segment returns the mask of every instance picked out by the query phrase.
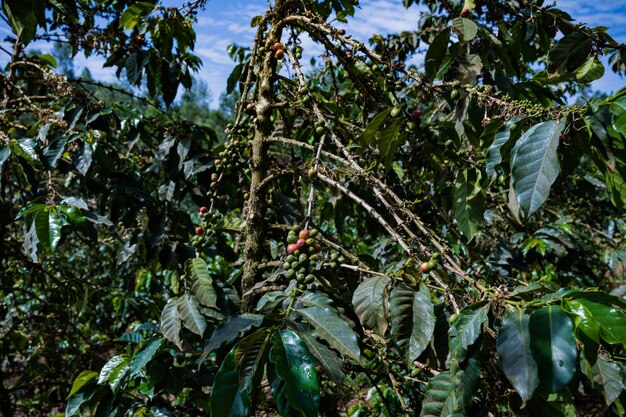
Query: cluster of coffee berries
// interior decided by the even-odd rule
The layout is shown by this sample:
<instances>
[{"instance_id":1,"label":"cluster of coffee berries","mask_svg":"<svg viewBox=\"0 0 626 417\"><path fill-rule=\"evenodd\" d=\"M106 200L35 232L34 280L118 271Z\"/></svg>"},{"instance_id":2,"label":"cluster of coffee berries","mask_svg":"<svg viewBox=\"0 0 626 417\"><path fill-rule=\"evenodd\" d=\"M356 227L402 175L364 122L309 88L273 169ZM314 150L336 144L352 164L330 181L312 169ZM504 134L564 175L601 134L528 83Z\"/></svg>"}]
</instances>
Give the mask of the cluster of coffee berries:
<instances>
[{"instance_id":1,"label":"cluster of coffee berries","mask_svg":"<svg viewBox=\"0 0 626 417\"><path fill-rule=\"evenodd\" d=\"M314 273L318 268L318 264L321 260L320 256L321 246L316 237L318 234L318 229L303 229L298 225L294 225L287 235L287 255L284 262L283 267L285 271L285 277L289 279L295 279L300 290L306 289L308 285L313 283L316 278Z\"/></svg>"},{"instance_id":2,"label":"cluster of coffee berries","mask_svg":"<svg viewBox=\"0 0 626 417\"><path fill-rule=\"evenodd\" d=\"M206 194L207 197L212 198L217 197L219 184L221 177L218 172L226 170L230 172L239 172L247 175L250 172L247 166L246 147L242 145L239 139L234 139L226 143L225 150L221 151L218 156L214 161L216 172L211 174L211 181L209 186L209 190ZM241 177L239 182L243 182L243 177Z\"/></svg>"},{"instance_id":3,"label":"cluster of coffee berries","mask_svg":"<svg viewBox=\"0 0 626 417\"><path fill-rule=\"evenodd\" d=\"M314 123L315 131L315 133L318 137L323 135L325 132L325 125L324 121L320 120L319 120Z\"/></svg>"},{"instance_id":4,"label":"cluster of coffee berries","mask_svg":"<svg viewBox=\"0 0 626 417\"><path fill-rule=\"evenodd\" d=\"M195 236L192 236L191 243L200 253L203 248L207 246L214 232L213 228L208 227L211 224L216 224L220 219L222 215L219 211L215 210L210 211L207 207L203 206L199 208L198 216L200 217L200 221L195 228Z\"/></svg>"},{"instance_id":5,"label":"cluster of coffee berries","mask_svg":"<svg viewBox=\"0 0 626 417\"><path fill-rule=\"evenodd\" d=\"M284 57L284 47L282 43L280 42L276 42L273 46L274 52L275 50L274 57L278 60L282 60Z\"/></svg>"},{"instance_id":6,"label":"cluster of coffee berries","mask_svg":"<svg viewBox=\"0 0 626 417\"><path fill-rule=\"evenodd\" d=\"M426 262L423 262L420 266L420 271L425 274L437 268L438 264L437 260L440 256L439 253L435 252L436 253L433 253L430 260Z\"/></svg>"}]
</instances>

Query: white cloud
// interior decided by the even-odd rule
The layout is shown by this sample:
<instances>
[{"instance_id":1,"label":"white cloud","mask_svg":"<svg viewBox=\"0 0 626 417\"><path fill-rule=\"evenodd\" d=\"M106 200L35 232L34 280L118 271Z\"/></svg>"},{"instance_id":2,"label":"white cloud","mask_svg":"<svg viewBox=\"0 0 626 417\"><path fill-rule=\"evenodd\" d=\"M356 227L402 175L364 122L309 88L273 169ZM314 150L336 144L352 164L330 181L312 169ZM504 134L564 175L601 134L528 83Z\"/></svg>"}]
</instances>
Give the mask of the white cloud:
<instances>
[{"instance_id":1,"label":"white cloud","mask_svg":"<svg viewBox=\"0 0 626 417\"><path fill-rule=\"evenodd\" d=\"M420 13L423 7L412 7L405 10L400 1L380 0L369 0L363 2L361 8L355 12L355 16L349 19L349 23L345 27L349 34L363 42L367 41L373 34L387 35L387 34L413 30L417 29Z\"/></svg>"}]
</instances>

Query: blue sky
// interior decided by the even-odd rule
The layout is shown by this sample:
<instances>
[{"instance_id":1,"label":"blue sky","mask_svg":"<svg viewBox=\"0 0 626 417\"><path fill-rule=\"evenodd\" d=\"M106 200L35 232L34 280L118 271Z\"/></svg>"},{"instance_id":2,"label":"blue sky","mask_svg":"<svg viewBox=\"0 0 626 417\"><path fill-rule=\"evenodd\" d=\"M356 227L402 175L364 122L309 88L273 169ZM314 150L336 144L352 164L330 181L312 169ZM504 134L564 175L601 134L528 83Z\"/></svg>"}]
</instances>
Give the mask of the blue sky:
<instances>
[{"instance_id":1,"label":"blue sky","mask_svg":"<svg viewBox=\"0 0 626 417\"><path fill-rule=\"evenodd\" d=\"M197 32L196 52L201 58L204 64L197 76L207 83L212 93L212 106L216 106L220 94L224 89L233 64L226 52L227 47L231 42L249 46L255 31L249 26L252 17L263 12L267 6L267 0L209 0L206 9L200 13L195 27ZM361 0L362 7L350 21L346 28L354 38L365 41L375 33L382 34L415 29L419 18L420 8L414 7L407 9L402 8L402 0ZM586 23L590 26L609 26L609 34L621 42L626 42L626 0L557 0L557 5L571 14L574 19ZM74 61L79 74L83 67L88 67L94 77L101 80L112 81L116 78L111 68L102 68L104 59L93 56L88 59L79 54ZM593 88L609 92L614 91L626 84L626 79L621 79L609 70L603 78L595 82ZM322 50L306 40L303 44L305 56L318 54ZM4 38L11 30L0 20L0 38ZM51 46L43 43L34 43L32 47L45 51ZM165 0L166 5L180 4L181 0ZM8 58L0 53L0 64L5 64Z\"/></svg>"}]
</instances>

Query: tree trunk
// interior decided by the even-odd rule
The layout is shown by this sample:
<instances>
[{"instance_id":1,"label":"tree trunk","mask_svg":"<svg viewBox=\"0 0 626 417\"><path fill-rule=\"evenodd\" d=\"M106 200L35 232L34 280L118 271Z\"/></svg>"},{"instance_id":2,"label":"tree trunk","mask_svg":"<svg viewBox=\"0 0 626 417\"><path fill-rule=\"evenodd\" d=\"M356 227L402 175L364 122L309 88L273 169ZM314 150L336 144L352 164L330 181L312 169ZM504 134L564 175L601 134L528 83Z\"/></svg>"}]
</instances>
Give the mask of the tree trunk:
<instances>
[{"instance_id":1,"label":"tree trunk","mask_svg":"<svg viewBox=\"0 0 626 417\"><path fill-rule=\"evenodd\" d=\"M243 311L251 311L254 306L254 294L247 294L251 289L260 276L259 264L262 260L265 252L264 242L267 229L267 198L265 190L259 186L266 176L268 163L267 152L268 143L266 139L271 136L274 129L271 117L275 100L274 83L277 61L272 53L265 52L260 58L263 62L261 73L258 76L256 84L256 117L254 121L255 131L251 149L252 151L250 163L251 175L247 214L246 239L244 247L245 260L243 265L242 288L243 297L242 306ZM282 30L281 22L286 13L285 6L285 0L276 0L270 27L265 43L271 45L280 41ZM257 50L260 45L254 45ZM242 97L243 101L247 97Z\"/></svg>"}]
</instances>

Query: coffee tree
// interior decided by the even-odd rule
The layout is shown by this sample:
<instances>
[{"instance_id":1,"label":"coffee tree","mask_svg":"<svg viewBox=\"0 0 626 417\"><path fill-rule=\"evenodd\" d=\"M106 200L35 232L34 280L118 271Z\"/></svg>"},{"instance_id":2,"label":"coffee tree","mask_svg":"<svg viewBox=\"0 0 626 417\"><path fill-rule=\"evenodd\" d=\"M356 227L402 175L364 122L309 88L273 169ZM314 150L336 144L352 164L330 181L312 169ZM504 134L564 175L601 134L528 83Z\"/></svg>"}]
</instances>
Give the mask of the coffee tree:
<instances>
[{"instance_id":1,"label":"coffee tree","mask_svg":"<svg viewBox=\"0 0 626 417\"><path fill-rule=\"evenodd\" d=\"M235 65L227 89L240 97L224 142L209 127L192 124L168 111L180 86L192 88L192 73L200 68L192 23L206 1L192 1L177 8L126 0L84 1L4 0L4 13L15 34L10 62L2 76L2 126L3 282L10 338L3 342L4 359L16 368L25 360L14 352L27 346L32 329L44 343L46 332L63 326L57 321L27 328L19 314L39 316L45 306L51 318L67 318L73 326L61 339L77 349L60 358L83 368L68 388L65 415L184 415L241 416L277 412L282 416L359 415L471 416L524 415L560 416L624 414L626 307L623 286L626 224L620 215L626 198L626 89L569 104L607 71L626 72L626 46L615 41L605 29L574 22L565 11L541 1L404 1L404 6L425 9L416 31L356 40L350 33L350 17L359 12L357 0L276 0L250 22L257 32L249 47L230 46ZM100 55L133 85L146 87L147 95L125 104L101 101L84 80L55 75L49 55L29 55L23 48L35 38L68 41L76 51ZM306 39L325 50L304 65ZM9 399L12 392L5 381L0 394ZM92 336L111 344L104 347L95 344Z\"/></svg>"}]
</instances>

